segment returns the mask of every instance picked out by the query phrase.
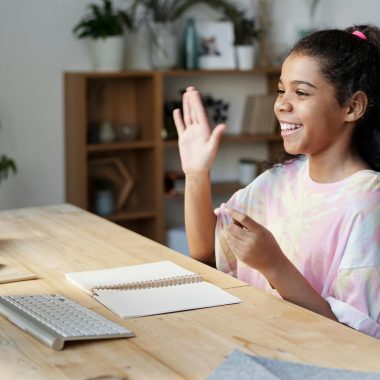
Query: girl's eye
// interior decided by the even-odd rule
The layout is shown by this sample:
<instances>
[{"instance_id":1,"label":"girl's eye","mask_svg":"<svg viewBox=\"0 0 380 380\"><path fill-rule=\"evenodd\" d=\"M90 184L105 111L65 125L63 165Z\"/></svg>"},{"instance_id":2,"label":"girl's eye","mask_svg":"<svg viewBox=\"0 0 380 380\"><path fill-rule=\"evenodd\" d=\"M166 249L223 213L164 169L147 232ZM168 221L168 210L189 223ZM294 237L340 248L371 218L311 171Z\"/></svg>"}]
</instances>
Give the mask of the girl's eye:
<instances>
[{"instance_id":1,"label":"girl's eye","mask_svg":"<svg viewBox=\"0 0 380 380\"><path fill-rule=\"evenodd\" d=\"M309 95L301 90L297 90L296 93L298 96L306 96Z\"/></svg>"},{"instance_id":2,"label":"girl's eye","mask_svg":"<svg viewBox=\"0 0 380 380\"><path fill-rule=\"evenodd\" d=\"M281 89L278 89L277 92L278 95L286 93L285 92L285 91Z\"/></svg>"}]
</instances>

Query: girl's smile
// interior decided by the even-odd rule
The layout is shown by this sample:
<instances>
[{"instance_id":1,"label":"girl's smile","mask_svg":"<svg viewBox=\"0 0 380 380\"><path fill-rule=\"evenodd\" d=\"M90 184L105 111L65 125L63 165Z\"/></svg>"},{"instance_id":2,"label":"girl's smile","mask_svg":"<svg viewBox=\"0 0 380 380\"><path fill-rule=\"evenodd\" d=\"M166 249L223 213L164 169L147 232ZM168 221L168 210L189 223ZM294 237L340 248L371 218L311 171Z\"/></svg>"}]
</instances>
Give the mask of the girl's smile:
<instances>
[{"instance_id":1,"label":"girl's smile","mask_svg":"<svg viewBox=\"0 0 380 380\"><path fill-rule=\"evenodd\" d=\"M303 127L303 125L301 124L297 124L284 122L280 121L281 131L281 135L284 139L287 136L292 135L300 131Z\"/></svg>"}]
</instances>

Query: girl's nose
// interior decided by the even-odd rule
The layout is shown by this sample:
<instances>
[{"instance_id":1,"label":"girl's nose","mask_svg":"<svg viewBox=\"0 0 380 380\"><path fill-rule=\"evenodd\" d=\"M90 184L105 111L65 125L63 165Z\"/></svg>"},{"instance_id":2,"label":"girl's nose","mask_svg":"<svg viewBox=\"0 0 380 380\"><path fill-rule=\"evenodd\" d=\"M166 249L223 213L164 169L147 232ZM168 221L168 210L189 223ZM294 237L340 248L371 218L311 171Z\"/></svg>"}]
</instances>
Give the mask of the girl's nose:
<instances>
[{"instance_id":1,"label":"girl's nose","mask_svg":"<svg viewBox=\"0 0 380 380\"><path fill-rule=\"evenodd\" d=\"M275 112L291 112L293 108L292 105L283 94L281 97L278 97L275 103L274 108Z\"/></svg>"}]
</instances>

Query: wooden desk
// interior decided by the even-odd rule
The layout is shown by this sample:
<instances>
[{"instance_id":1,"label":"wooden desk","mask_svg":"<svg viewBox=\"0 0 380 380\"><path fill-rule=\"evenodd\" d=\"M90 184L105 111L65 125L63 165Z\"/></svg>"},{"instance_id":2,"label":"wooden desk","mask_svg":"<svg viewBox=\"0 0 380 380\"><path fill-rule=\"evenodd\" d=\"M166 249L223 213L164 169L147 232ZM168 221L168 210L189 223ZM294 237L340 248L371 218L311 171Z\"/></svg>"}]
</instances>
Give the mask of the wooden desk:
<instances>
[{"instance_id":1,"label":"wooden desk","mask_svg":"<svg viewBox=\"0 0 380 380\"><path fill-rule=\"evenodd\" d=\"M54 352L0 316L0 379L7 379L168 379L203 379L213 371L232 350L238 348L248 353L274 358L326 366L363 370L380 370L380 341L359 333L339 324L253 288L239 281L114 224L70 205L62 205L53 207L25 209L0 212L0 263L23 267L40 276L39 280L0 285L1 295L48 293L63 294L129 328L135 332L136 338L68 343L62 352ZM66 281L64 277L65 272L117 267L167 259L191 270L202 274L206 280L226 289L243 300L241 304L126 320L122 320L89 296Z\"/></svg>"}]
</instances>

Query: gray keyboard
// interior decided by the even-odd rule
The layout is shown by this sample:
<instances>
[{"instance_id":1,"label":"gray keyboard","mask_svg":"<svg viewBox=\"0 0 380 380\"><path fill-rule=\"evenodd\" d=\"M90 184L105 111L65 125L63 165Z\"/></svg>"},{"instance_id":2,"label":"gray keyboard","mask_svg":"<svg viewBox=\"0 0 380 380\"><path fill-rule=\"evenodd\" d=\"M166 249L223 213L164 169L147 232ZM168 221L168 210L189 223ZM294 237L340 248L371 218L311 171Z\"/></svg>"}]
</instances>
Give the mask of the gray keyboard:
<instances>
[{"instance_id":1,"label":"gray keyboard","mask_svg":"<svg viewBox=\"0 0 380 380\"><path fill-rule=\"evenodd\" d=\"M127 329L61 295L29 295L25 296L0 296L0 314L4 316L16 325L30 334L48 346L55 350L61 350L66 341L131 337L135 334Z\"/></svg>"}]
</instances>

